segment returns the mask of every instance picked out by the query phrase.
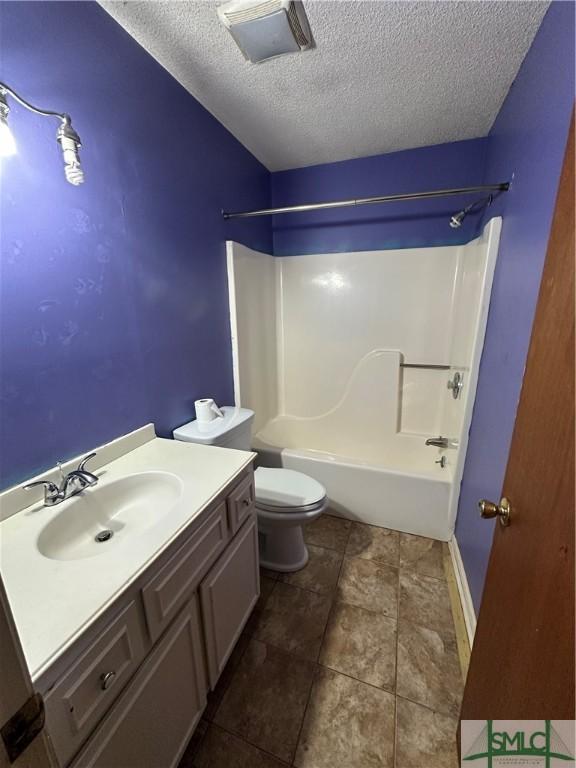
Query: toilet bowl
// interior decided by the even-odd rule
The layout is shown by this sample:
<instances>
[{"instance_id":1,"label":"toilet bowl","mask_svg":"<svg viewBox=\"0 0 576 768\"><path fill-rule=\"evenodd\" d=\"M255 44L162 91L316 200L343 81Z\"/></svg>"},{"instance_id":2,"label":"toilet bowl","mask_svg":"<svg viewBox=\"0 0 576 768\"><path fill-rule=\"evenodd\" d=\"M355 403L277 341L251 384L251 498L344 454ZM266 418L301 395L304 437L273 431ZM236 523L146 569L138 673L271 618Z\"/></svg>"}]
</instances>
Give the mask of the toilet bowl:
<instances>
[{"instance_id":1,"label":"toilet bowl","mask_svg":"<svg viewBox=\"0 0 576 768\"><path fill-rule=\"evenodd\" d=\"M296 571L304 567L308 560L308 551L304 541L303 526L315 519L323 512L327 505L326 491L320 483L305 474L288 469L260 467L255 470L255 504L257 513L260 556L261 565L270 570L282 572ZM206 424L200 424L196 421L189 422L174 430L173 435L175 439L191 442L249 451L251 443L251 429L254 413L251 409L224 406L220 410L221 416Z\"/></svg>"},{"instance_id":2,"label":"toilet bowl","mask_svg":"<svg viewBox=\"0 0 576 768\"><path fill-rule=\"evenodd\" d=\"M323 486L312 478L302 473L287 469L259 467L255 472L255 500L258 523L260 558L261 566L270 570L282 572L296 571L304 567L308 561L309 554L304 541L303 526L319 517L325 509L327 504L326 492Z\"/></svg>"}]
</instances>

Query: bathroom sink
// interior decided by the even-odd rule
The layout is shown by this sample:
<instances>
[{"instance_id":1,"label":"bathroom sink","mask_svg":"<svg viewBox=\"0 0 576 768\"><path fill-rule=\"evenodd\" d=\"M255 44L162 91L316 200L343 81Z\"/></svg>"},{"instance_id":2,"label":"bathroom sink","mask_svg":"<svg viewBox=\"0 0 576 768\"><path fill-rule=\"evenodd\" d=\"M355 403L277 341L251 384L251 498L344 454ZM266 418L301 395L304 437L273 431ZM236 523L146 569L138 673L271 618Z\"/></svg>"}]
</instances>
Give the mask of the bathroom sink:
<instances>
[{"instance_id":1,"label":"bathroom sink","mask_svg":"<svg viewBox=\"0 0 576 768\"><path fill-rule=\"evenodd\" d=\"M62 504L59 512L41 531L37 539L37 547L41 554L48 558L60 560L77 560L104 554L150 529L169 513L182 494L182 481L170 472L149 471L130 475L103 485L88 489Z\"/></svg>"}]
</instances>

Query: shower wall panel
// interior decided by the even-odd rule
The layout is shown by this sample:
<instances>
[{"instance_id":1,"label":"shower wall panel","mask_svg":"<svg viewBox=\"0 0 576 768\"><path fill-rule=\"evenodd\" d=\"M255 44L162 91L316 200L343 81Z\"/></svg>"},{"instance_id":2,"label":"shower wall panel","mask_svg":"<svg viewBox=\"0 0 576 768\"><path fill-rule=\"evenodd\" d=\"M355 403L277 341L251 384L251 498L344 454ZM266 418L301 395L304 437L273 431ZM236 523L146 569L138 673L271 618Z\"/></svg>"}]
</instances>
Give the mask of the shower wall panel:
<instances>
[{"instance_id":1,"label":"shower wall panel","mask_svg":"<svg viewBox=\"0 0 576 768\"><path fill-rule=\"evenodd\" d=\"M498 238L500 222L494 219L481 237L463 246L321 254L275 258L234 243L227 244L233 343L236 349L235 370L236 402L256 410L255 433L277 415L312 421L331 432L336 411L341 425L350 422L349 433L355 433L354 420L368 424L377 417L402 434L424 436L443 435L458 443L475 388L475 366L479 363L482 300L488 301L489 242ZM456 371L464 377L464 390L456 401L447 386ZM400 364L399 376L383 375L391 353ZM402 363L450 366L450 370L402 367ZM374 372L370 381L365 380L367 370Z\"/></svg>"}]
</instances>

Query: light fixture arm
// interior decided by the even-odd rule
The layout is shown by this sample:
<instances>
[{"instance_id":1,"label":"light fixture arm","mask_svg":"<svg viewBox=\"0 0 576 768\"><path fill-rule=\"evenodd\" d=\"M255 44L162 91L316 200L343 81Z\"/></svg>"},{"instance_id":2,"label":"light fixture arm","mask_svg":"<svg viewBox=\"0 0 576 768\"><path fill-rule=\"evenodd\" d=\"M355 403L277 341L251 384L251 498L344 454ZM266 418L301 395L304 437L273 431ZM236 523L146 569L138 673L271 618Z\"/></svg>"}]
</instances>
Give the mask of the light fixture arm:
<instances>
[{"instance_id":1,"label":"light fixture arm","mask_svg":"<svg viewBox=\"0 0 576 768\"><path fill-rule=\"evenodd\" d=\"M70 122L70 116L65 113L61 113L42 109L33 105L24 99L8 85L0 81L0 92L7 93L19 103L28 110L34 113L44 116L51 116Z\"/></svg>"},{"instance_id":2,"label":"light fixture arm","mask_svg":"<svg viewBox=\"0 0 576 768\"><path fill-rule=\"evenodd\" d=\"M53 117L60 120L60 125L57 131L56 137L62 149L65 166L65 177L71 184L76 185L83 183L84 177L80 162L79 153L81 142L79 135L72 126L71 118L69 114L40 108L27 101L5 83L0 81L0 117L6 123L9 109L6 99L7 94L27 110L40 116Z\"/></svg>"}]
</instances>

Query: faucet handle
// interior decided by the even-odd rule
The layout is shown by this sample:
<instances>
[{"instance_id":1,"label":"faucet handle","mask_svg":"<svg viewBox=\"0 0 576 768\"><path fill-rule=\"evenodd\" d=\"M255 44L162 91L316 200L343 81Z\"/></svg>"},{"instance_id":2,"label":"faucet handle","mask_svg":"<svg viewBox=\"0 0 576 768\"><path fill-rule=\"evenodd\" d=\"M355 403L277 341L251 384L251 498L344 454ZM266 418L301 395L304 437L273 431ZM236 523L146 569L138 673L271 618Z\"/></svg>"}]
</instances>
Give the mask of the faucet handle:
<instances>
[{"instance_id":1,"label":"faucet handle","mask_svg":"<svg viewBox=\"0 0 576 768\"><path fill-rule=\"evenodd\" d=\"M49 505L60 498L60 490L56 484L48 480L39 480L23 486L24 491L40 486L44 486L44 501L45 505Z\"/></svg>"},{"instance_id":2,"label":"faucet handle","mask_svg":"<svg viewBox=\"0 0 576 768\"><path fill-rule=\"evenodd\" d=\"M92 452L83 458L80 462L78 466L77 471L81 471L79 472L85 471L85 466L86 464L89 460L97 455L96 452Z\"/></svg>"}]
</instances>

